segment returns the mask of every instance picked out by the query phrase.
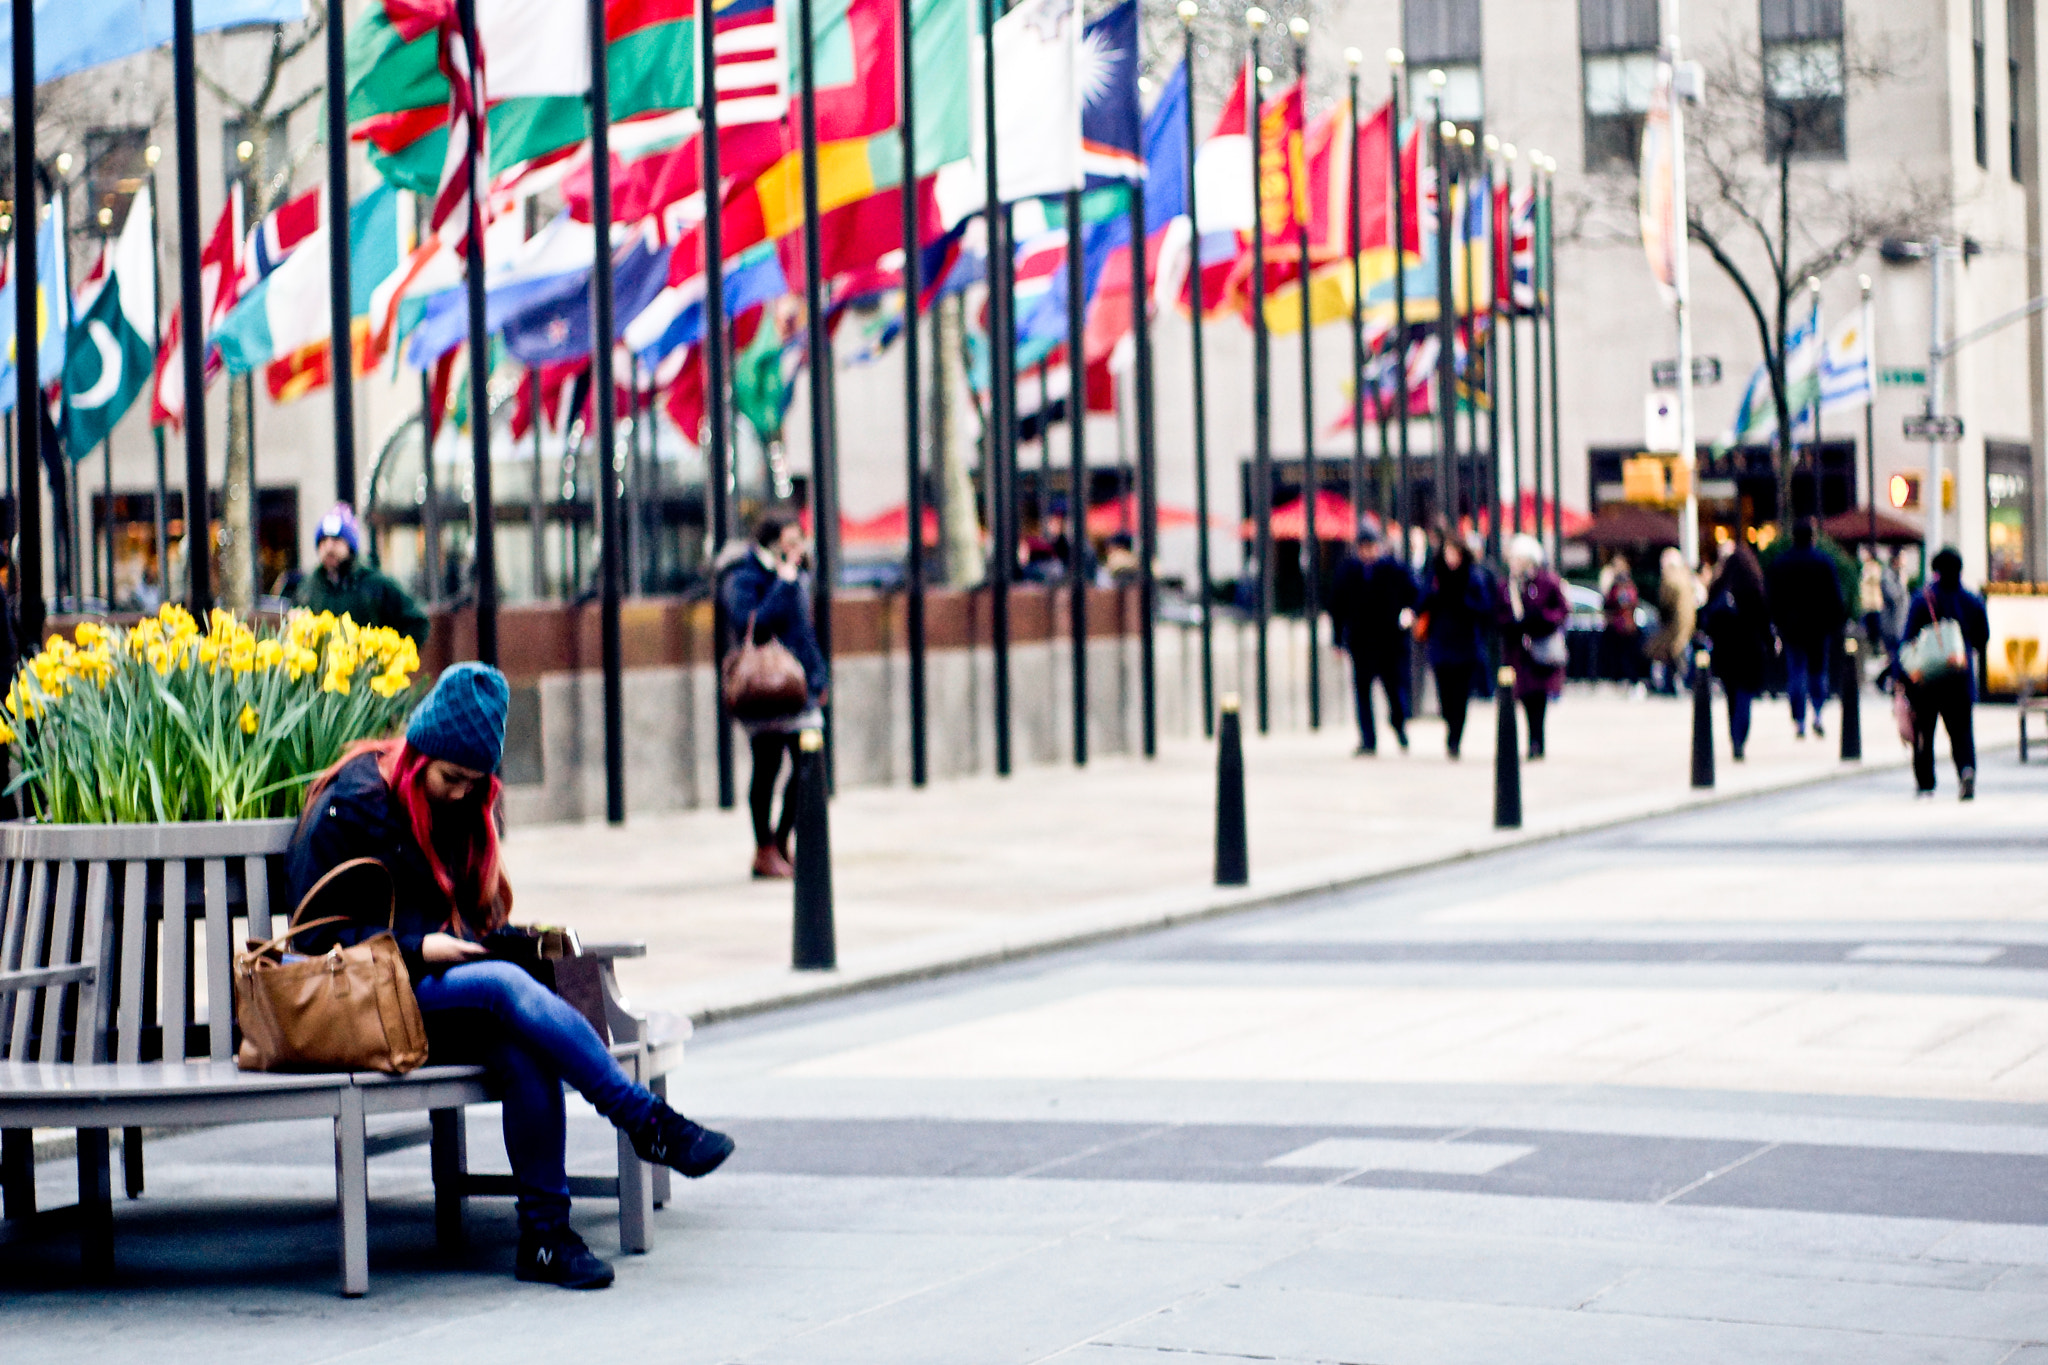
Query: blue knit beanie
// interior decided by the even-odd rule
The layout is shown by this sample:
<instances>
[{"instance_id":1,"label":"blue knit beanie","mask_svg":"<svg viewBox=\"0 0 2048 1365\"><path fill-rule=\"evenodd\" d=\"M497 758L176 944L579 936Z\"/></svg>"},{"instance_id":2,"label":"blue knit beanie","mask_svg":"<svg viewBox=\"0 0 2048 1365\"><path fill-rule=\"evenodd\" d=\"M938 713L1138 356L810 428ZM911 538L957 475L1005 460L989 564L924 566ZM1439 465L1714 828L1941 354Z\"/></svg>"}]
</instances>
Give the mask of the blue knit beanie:
<instances>
[{"instance_id":1,"label":"blue knit beanie","mask_svg":"<svg viewBox=\"0 0 2048 1365\"><path fill-rule=\"evenodd\" d=\"M316 530L316 543L328 539L339 539L348 545L352 555L361 553L361 528L351 508L345 503L337 503L320 521Z\"/></svg>"},{"instance_id":2,"label":"blue knit beanie","mask_svg":"<svg viewBox=\"0 0 2048 1365\"><path fill-rule=\"evenodd\" d=\"M406 742L429 757L476 771L493 774L500 767L510 689L502 672L488 665L471 662L455 665L442 674L430 694L414 712L406 729Z\"/></svg>"}]
</instances>

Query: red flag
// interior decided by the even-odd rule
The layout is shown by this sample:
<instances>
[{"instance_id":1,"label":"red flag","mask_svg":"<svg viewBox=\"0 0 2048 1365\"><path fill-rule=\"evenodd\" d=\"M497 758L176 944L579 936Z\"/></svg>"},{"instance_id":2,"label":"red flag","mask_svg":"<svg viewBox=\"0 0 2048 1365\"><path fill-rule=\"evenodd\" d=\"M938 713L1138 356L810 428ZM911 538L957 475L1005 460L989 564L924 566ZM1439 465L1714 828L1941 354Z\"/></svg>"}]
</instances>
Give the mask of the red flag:
<instances>
[{"instance_id":1,"label":"red flag","mask_svg":"<svg viewBox=\"0 0 2048 1365\"><path fill-rule=\"evenodd\" d=\"M229 198L200 256L201 291L200 310L208 336L216 329L240 297L240 250L243 234L243 205L241 185L231 185ZM173 309L156 358L151 401L151 424L181 426L185 403L182 337L181 306ZM207 347L204 379L209 385L222 369L217 350Z\"/></svg>"},{"instance_id":2,"label":"red flag","mask_svg":"<svg viewBox=\"0 0 2048 1365\"><path fill-rule=\"evenodd\" d=\"M686 438L694 444L702 444L707 411L701 348L694 344L689 347L684 361L675 381L671 384L665 406L669 415Z\"/></svg>"},{"instance_id":3,"label":"red flag","mask_svg":"<svg viewBox=\"0 0 2048 1365\"><path fill-rule=\"evenodd\" d=\"M1308 221L1307 182L1304 165L1304 111L1302 83L1297 81L1275 98L1261 104L1259 123L1259 220L1269 244L1268 249L1294 250L1296 229Z\"/></svg>"}]
</instances>

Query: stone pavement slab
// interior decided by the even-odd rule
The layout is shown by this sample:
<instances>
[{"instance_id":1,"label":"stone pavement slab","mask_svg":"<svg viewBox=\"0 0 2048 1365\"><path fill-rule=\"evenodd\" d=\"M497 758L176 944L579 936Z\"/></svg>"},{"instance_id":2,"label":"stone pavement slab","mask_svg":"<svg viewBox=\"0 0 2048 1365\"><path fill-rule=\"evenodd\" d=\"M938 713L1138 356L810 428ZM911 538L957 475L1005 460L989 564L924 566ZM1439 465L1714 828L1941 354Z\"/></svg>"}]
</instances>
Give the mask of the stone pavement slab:
<instances>
[{"instance_id":1,"label":"stone pavement slab","mask_svg":"<svg viewBox=\"0 0 2048 1365\"><path fill-rule=\"evenodd\" d=\"M1445 757L1441 721L1416 719L1411 752L1354 757L1355 731L1336 716L1321 732L1246 737L1251 885L1234 891L1213 887L1214 744L1167 740L1156 759L1102 758L1086 769L1030 767L1007 779L975 777L910 788L847 790L831 806L839 970L827 974L790 972L791 886L750 880L748 817L743 809L632 817L625 825L541 825L512 830L505 847L522 920L575 925L587 939L645 939L649 956L620 966L634 1003L707 1019L1264 903L1663 812L1836 777L1857 767L1840 763L1836 736L1796 741L1781 705L1760 704L1746 763L1732 763L1721 740L1715 790L1689 788L1691 702L1576 685L1550 712L1547 759L1521 766L1525 823L1519 832L1492 829L1494 705L1475 704L1460 762ZM1887 729L1883 697L1864 696L1866 769L1903 766L1906 753ZM1985 747L1999 743L2000 721L1980 710ZM1565 893L1605 904L1607 888L1592 884ZM1734 905L1725 875L1710 882L1715 900ZM1482 903L1465 912L1484 918L1503 913Z\"/></svg>"}]
</instances>

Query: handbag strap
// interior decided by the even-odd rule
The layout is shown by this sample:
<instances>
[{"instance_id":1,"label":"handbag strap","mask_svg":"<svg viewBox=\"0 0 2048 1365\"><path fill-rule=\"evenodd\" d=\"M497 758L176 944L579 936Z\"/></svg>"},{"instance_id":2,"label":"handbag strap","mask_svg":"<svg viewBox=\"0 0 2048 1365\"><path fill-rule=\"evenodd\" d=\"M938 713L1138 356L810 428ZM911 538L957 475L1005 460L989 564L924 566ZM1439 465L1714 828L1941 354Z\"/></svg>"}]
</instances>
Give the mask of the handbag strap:
<instances>
[{"instance_id":1,"label":"handbag strap","mask_svg":"<svg viewBox=\"0 0 2048 1365\"><path fill-rule=\"evenodd\" d=\"M376 867L385 873L390 902L386 928L395 934L395 886L391 885L388 868L377 858L364 856L346 860L336 865L323 875L309 888L296 907L284 938L290 938L302 929L314 926L299 924L300 918L331 883L350 871L367 865ZM349 916L336 916L313 923L321 924L353 918Z\"/></svg>"},{"instance_id":2,"label":"handbag strap","mask_svg":"<svg viewBox=\"0 0 2048 1365\"><path fill-rule=\"evenodd\" d=\"M299 933L327 925L351 922L349 916L335 915L301 924L295 922L287 928L286 932L262 943L253 946L247 951L250 957L262 957L272 951L289 946L289 941Z\"/></svg>"}]
</instances>

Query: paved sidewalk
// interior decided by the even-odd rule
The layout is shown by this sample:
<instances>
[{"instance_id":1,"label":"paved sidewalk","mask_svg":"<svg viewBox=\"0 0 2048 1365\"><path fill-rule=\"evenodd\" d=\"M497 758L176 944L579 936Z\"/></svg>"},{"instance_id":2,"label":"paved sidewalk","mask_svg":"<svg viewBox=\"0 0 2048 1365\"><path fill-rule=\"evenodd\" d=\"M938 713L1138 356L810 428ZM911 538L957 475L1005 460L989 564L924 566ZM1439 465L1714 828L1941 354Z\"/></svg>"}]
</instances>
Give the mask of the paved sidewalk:
<instances>
[{"instance_id":1,"label":"paved sidewalk","mask_svg":"<svg viewBox=\"0 0 2048 1365\"><path fill-rule=\"evenodd\" d=\"M1252 885L1228 892L1211 886L1215 746L1169 741L1154 762L1114 757L1077 770L1032 767L1007 780L976 778L911 788L849 790L832 803L839 971L790 972L790 884L753 882L747 873L751 842L745 809L637 817L620 830L597 824L517 828L506 845L522 920L574 924L586 938L644 938L649 957L622 965L623 984L638 1006L686 1013L699 1021L1224 911L1721 799L1820 781L1857 769L1840 761L1832 705L1828 737L1795 742L1783 703L1759 702L1747 763L1728 760L1724 707L1716 703L1718 788L1698 793L1689 787L1690 699L1634 698L1578 687L1551 710L1548 759L1522 768L1525 827L1505 833L1491 829L1495 708L1475 704L1461 763L1446 759L1440 720L1413 722L1413 752L1354 758L1355 730L1344 715L1317 734L1249 736L1246 745ZM1865 769L1906 763L1883 696L1864 695ZM1980 710L1980 744L2007 742L2001 712Z\"/></svg>"}]
</instances>

